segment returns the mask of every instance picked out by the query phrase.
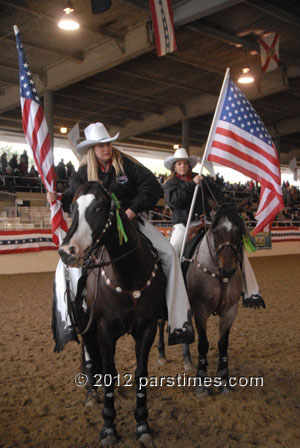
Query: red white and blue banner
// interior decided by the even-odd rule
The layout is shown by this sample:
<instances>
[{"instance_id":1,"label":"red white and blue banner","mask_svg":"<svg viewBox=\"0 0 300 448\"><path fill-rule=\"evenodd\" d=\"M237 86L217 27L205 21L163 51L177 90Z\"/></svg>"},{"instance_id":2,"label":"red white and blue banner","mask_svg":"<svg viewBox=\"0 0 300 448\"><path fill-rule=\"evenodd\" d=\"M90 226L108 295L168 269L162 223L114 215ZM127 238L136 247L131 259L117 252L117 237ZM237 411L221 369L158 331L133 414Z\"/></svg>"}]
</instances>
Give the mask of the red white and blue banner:
<instances>
[{"instance_id":1,"label":"red white and blue banner","mask_svg":"<svg viewBox=\"0 0 300 448\"><path fill-rule=\"evenodd\" d=\"M275 228L272 228L271 233L272 239L272 243L283 242L300 242L300 227L279 227Z\"/></svg>"},{"instance_id":2,"label":"red white and blue banner","mask_svg":"<svg viewBox=\"0 0 300 448\"><path fill-rule=\"evenodd\" d=\"M0 254L12 254L34 252L46 251L51 250L58 250L52 239L52 234L51 229L37 229L35 230L20 230L4 231L0 231Z\"/></svg>"},{"instance_id":3,"label":"red white and blue banner","mask_svg":"<svg viewBox=\"0 0 300 448\"><path fill-rule=\"evenodd\" d=\"M157 56L163 56L168 53L174 52L177 48L175 37L173 17L172 6L172 0L149 0L153 26L154 28L155 39L157 51Z\"/></svg>"}]
</instances>

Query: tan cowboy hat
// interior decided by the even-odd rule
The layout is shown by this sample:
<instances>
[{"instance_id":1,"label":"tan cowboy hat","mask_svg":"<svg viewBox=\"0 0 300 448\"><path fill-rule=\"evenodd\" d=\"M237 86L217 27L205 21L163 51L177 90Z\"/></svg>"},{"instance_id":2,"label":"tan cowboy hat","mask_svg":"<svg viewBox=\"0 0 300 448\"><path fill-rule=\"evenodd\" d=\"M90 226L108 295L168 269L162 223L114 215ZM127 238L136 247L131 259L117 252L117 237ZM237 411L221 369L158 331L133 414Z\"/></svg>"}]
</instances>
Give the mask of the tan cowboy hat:
<instances>
[{"instance_id":1,"label":"tan cowboy hat","mask_svg":"<svg viewBox=\"0 0 300 448\"><path fill-rule=\"evenodd\" d=\"M88 126L84 129L84 132L86 139L78 145L76 149L79 154L86 154L87 150L97 144L105 143L114 141L119 137L119 132L113 137L110 136L108 132L103 123L97 122L98 123L93 123Z\"/></svg>"},{"instance_id":2,"label":"tan cowboy hat","mask_svg":"<svg viewBox=\"0 0 300 448\"><path fill-rule=\"evenodd\" d=\"M191 170L198 162L198 157L196 156L189 156L185 148L181 147L176 150L173 156L169 156L165 159L164 164L164 165L167 169L171 170L172 167L174 163L175 163L179 160L187 160L191 166Z\"/></svg>"}]
</instances>

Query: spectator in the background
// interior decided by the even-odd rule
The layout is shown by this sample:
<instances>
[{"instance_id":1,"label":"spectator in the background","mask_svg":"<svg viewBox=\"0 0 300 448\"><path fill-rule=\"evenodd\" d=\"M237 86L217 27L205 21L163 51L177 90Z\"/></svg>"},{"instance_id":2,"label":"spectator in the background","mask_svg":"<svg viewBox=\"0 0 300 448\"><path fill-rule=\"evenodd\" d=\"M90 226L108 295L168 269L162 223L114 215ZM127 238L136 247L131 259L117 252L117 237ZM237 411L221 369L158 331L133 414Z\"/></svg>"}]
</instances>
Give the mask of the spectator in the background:
<instances>
[{"instance_id":1,"label":"spectator in the background","mask_svg":"<svg viewBox=\"0 0 300 448\"><path fill-rule=\"evenodd\" d=\"M61 159L61 160L56 168L57 176L59 180L65 180L66 178L66 167L64 161L64 159Z\"/></svg>"},{"instance_id":2,"label":"spectator in the background","mask_svg":"<svg viewBox=\"0 0 300 448\"><path fill-rule=\"evenodd\" d=\"M24 155L21 155L20 159L20 163L18 165L19 175L23 177L26 177L28 174L28 166L25 159Z\"/></svg>"},{"instance_id":3,"label":"spectator in the background","mask_svg":"<svg viewBox=\"0 0 300 448\"><path fill-rule=\"evenodd\" d=\"M17 173L18 169L18 165L17 154L13 154L12 158L9 160L8 164L12 169L13 170L12 174L13 174Z\"/></svg>"},{"instance_id":4,"label":"spectator in the background","mask_svg":"<svg viewBox=\"0 0 300 448\"><path fill-rule=\"evenodd\" d=\"M32 177L39 177L39 173L38 172L35 168L34 165L32 165L30 170L29 172L29 176Z\"/></svg>"},{"instance_id":5,"label":"spectator in the background","mask_svg":"<svg viewBox=\"0 0 300 448\"><path fill-rule=\"evenodd\" d=\"M27 150L24 150L20 157L20 158L23 157L25 162L28 168L29 165L29 162L28 157Z\"/></svg>"},{"instance_id":6,"label":"spectator in the background","mask_svg":"<svg viewBox=\"0 0 300 448\"><path fill-rule=\"evenodd\" d=\"M0 164L0 171L3 173L7 172L6 171L6 169L8 165L7 157L7 153L5 152L1 155Z\"/></svg>"},{"instance_id":7,"label":"spectator in the background","mask_svg":"<svg viewBox=\"0 0 300 448\"><path fill-rule=\"evenodd\" d=\"M66 166L67 172L66 171L67 178L68 180L72 179L72 178L75 173L75 169L71 161L69 161Z\"/></svg>"}]
</instances>

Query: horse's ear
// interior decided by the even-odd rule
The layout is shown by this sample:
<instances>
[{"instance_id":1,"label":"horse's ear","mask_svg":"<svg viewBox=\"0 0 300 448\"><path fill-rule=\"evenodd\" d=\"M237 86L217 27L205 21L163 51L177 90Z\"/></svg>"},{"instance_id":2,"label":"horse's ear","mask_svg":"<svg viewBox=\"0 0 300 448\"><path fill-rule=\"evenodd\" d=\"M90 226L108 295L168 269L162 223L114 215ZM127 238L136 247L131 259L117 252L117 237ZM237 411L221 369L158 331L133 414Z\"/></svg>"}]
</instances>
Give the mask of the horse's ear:
<instances>
[{"instance_id":1,"label":"horse's ear","mask_svg":"<svg viewBox=\"0 0 300 448\"><path fill-rule=\"evenodd\" d=\"M237 204L236 205L238 212L239 213L241 213L248 204L248 198L246 198L244 199L240 202Z\"/></svg>"}]
</instances>

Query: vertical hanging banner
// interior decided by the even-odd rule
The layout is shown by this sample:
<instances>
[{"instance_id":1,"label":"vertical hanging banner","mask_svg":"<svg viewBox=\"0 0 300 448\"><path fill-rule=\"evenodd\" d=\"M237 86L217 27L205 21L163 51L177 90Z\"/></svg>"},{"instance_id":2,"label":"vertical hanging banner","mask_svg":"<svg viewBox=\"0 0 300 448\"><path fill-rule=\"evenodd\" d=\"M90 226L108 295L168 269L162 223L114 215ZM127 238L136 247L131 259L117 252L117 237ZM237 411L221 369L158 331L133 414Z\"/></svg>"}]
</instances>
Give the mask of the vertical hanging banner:
<instances>
[{"instance_id":1,"label":"vertical hanging banner","mask_svg":"<svg viewBox=\"0 0 300 448\"><path fill-rule=\"evenodd\" d=\"M261 67L263 72L269 72L278 68L279 62L279 34L280 33L276 32L259 40L261 60Z\"/></svg>"},{"instance_id":2,"label":"vertical hanging banner","mask_svg":"<svg viewBox=\"0 0 300 448\"><path fill-rule=\"evenodd\" d=\"M294 181L297 181L298 179L298 171L296 157L294 157L294 158L290 160L288 167L292 172L293 173L293 177Z\"/></svg>"},{"instance_id":3,"label":"vertical hanging banner","mask_svg":"<svg viewBox=\"0 0 300 448\"><path fill-rule=\"evenodd\" d=\"M149 0L150 7L152 19L154 30L157 53L158 56L163 56L176 50L177 48L175 39L174 24L173 19L172 4L172 0Z\"/></svg>"},{"instance_id":4,"label":"vertical hanging banner","mask_svg":"<svg viewBox=\"0 0 300 448\"><path fill-rule=\"evenodd\" d=\"M50 138L46 121L40 99L27 62L22 44L18 27L15 24L14 29L16 37L17 48L19 61L20 102L21 104L23 129L26 140L32 152L36 168L47 191L51 192L55 191L56 182L56 178L54 166L53 150L51 146ZM51 205L52 239L57 246L63 238L68 229L59 201L54 201Z\"/></svg>"}]
</instances>

